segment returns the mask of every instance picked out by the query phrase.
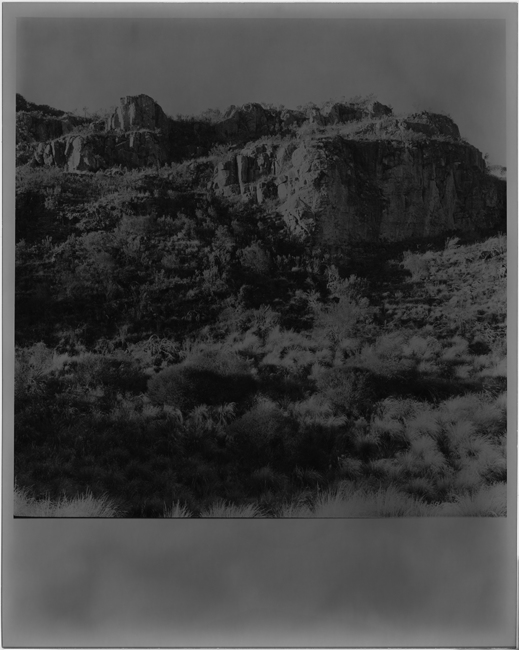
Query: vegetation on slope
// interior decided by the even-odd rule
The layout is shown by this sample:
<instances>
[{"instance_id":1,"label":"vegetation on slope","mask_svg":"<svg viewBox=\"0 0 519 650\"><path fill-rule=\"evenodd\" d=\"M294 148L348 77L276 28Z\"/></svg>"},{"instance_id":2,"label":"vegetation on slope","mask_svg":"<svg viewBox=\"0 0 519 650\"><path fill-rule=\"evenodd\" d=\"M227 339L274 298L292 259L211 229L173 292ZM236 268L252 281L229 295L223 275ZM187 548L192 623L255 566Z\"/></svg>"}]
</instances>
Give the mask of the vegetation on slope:
<instances>
[{"instance_id":1,"label":"vegetation on slope","mask_svg":"<svg viewBox=\"0 0 519 650\"><path fill-rule=\"evenodd\" d=\"M506 238L502 235L468 243L451 238L441 242L382 246L357 263L342 264L294 239L274 211L202 193L205 165L185 163L154 170L71 175L55 169L20 168L17 181L15 459L16 484L28 503L70 504L74 498L110 499L110 508L98 512L135 516L381 516L443 514L505 514L506 461Z\"/></svg>"}]
</instances>

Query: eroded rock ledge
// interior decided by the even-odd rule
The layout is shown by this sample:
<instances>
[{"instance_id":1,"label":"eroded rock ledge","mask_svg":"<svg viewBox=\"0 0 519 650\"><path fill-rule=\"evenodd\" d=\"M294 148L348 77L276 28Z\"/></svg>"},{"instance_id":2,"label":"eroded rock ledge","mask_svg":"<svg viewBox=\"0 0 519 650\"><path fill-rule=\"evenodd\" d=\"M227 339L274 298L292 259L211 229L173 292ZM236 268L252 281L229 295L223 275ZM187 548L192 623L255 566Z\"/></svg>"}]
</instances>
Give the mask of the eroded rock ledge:
<instances>
[{"instance_id":1,"label":"eroded rock ledge","mask_svg":"<svg viewBox=\"0 0 519 650\"><path fill-rule=\"evenodd\" d=\"M424 112L402 117L393 116L392 109L376 101L361 105L334 102L321 109L312 106L304 111L268 108L253 103L228 109L217 121L168 119L161 107L147 95L122 98L116 110L105 119L90 122L61 113L47 115L31 110L25 99L18 117L18 142L25 161L35 165L56 165L68 171L97 172L116 166L127 168L154 167L191 158L196 167L198 156L206 156L215 146L224 145L222 152L212 155L215 171L203 190L258 203L282 214L294 232L334 249L350 242L365 242L434 236L447 231L465 232L502 226L506 223L505 181L489 174L481 152L461 139L458 127L449 117Z\"/></svg>"}]
</instances>

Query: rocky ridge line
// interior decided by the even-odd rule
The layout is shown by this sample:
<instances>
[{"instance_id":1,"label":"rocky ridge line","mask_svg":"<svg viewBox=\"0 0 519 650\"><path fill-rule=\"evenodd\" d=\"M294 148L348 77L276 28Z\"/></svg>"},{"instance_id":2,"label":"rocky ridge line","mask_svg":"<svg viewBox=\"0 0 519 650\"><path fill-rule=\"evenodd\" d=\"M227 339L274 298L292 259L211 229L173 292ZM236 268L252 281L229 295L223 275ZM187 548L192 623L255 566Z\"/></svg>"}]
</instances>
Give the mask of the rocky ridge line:
<instances>
[{"instance_id":1,"label":"rocky ridge line","mask_svg":"<svg viewBox=\"0 0 519 650\"><path fill-rule=\"evenodd\" d=\"M353 241L399 240L408 237L434 236L449 231L463 232L504 226L506 219L505 182L489 175L481 152L461 139L458 127L449 117L423 112L400 118L393 115L391 109L376 101L364 105L335 102L320 109L312 106L306 112L267 108L253 103L238 107L232 106L214 124L204 120L174 120L167 117L159 105L145 94L134 97L124 97L115 111L104 119L91 122L79 133L63 132L76 126L68 115L50 116L23 111L19 112L19 143L30 146L28 131L32 137L33 152L29 159L32 165L56 165L68 171L96 172L119 166L129 168L154 167L191 158L196 167L198 157L207 155L216 144L228 148L215 158L214 173L205 182L205 191L268 205L282 214L293 231L303 238L310 238L336 250Z\"/></svg>"}]
</instances>

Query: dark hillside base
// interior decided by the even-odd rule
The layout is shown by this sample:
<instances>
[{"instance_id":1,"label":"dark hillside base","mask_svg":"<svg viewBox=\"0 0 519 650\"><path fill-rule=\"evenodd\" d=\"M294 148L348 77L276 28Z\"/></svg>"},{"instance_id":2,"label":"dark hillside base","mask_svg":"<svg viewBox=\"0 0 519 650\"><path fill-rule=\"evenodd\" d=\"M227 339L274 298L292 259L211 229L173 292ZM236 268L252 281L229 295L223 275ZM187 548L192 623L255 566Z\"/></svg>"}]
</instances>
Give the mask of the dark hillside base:
<instances>
[{"instance_id":1,"label":"dark hillside base","mask_svg":"<svg viewBox=\"0 0 519 650\"><path fill-rule=\"evenodd\" d=\"M385 516L452 514L505 514L500 486L506 479L506 239L502 236L462 246L451 238L443 248L407 254L388 261L389 268L403 269L397 288L389 289L387 276L342 281L332 268L323 287L307 270L299 289L307 320L300 332L283 328L281 315L266 306L256 310L236 301L230 311L214 311L211 325L174 338L139 333L135 323L121 324L118 336L98 338L94 311L82 312L93 338L88 346L81 333L67 333L68 352L49 341L17 349L15 469L18 487L34 497L67 498L62 504L41 506L39 512L95 512L137 517L177 516ZM304 290L313 277L318 291L313 297ZM25 512L38 512L35 503L23 498ZM90 493L99 507L89 499L71 503L75 496ZM276 273L291 266L277 262ZM107 495L113 510L102 508Z\"/></svg>"}]
</instances>

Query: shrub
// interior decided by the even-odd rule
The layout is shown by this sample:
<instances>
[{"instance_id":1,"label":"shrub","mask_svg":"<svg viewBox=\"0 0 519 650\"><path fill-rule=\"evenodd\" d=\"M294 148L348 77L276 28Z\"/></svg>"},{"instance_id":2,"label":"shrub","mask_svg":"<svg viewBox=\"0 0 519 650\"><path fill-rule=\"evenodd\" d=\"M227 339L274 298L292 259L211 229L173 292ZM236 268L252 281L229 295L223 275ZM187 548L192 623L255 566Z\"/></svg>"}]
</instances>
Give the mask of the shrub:
<instances>
[{"instance_id":1,"label":"shrub","mask_svg":"<svg viewBox=\"0 0 519 650\"><path fill-rule=\"evenodd\" d=\"M198 353L190 356L183 362L162 370L148 381L148 396L154 404L165 404L177 407L183 410L190 410L198 404L214 405L232 402L241 402L256 390L256 383L253 377L247 373L248 367L246 363L235 356L215 353Z\"/></svg>"},{"instance_id":2,"label":"shrub","mask_svg":"<svg viewBox=\"0 0 519 650\"><path fill-rule=\"evenodd\" d=\"M405 335L400 332L395 332L378 337L375 343L363 347L360 353L348 360L348 365L353 365L364 368L379 376L391 379L407 377L416 367L416 361L409 358L403 358L403 351L405 344Z\"/></svg>"},{"instance_id":3,"label":"shrub","mask_svg":"<svg viewBox=\"0 0 519 650\"><path fill-rule=\"evenodd\" d=\"M357 458L352 458L344 456L340 456L339 459L339 475L342 479L353 480L359 479L362 475L363 471L363 464L361 460Z\"/></svg>"},{"instance_id":4,"label":"shrub","mask_svg":"<svg viewBox=\"0 0 519 650\"><path fill-rule=\"evenodd\" d=\"M91 387L102 386L112 392L130 392L136 394L144 392L146 388L147 376L140 368L138 363L128 355L122 352L111 355L86 354L70 361L65 367L62 374L63 378L68 378L69 382L85 387Z\"/></svg>"},{"instance_id":5,"label":"shrub","mask_svg":"<svg viewBox=\"0 0 519 650\"><path fill-rule=\"evenodd\" d=\"M317 336L327 336L335 345L343 339L349 338L355 335L361 326L365 326L371 322L373 310L369 305L369 301L364 295L367 290L366 282L353 275L346 279L341 278L336 268L332 266L327 270L327 289L329 293L330 302L324 304L315 293L309 297L309 304L314 314L315 327L317 331Z\"/></svg>"},{"instance_id":6,"label":"shrub","mask_svg":"<svg viewBox=\"0 0 519 650\"><path fill-rule=\"evenodd\" d=\"M291 403L288 408L290 414L302 424L315 424L329 426L339 426L346 423L346 418L343 416L338 416L334 414L332 404L318 394L314 394L305 400Z\"/></svg>"},{"instance_id":7,"label":"shrub","mask_svg":"<svg viewBox=\"0 0 519 650\"><path fill-rule=\"evenodd\" d=\"M437 339L433 337L423 337L414 335L408 342L402 346L402 355L407 357L416 358L420 360L428 360L435 359L438 355L441 349L441 345Z\"/></svg>"},{"instance_id":8,"label":"shrub","mask_svg":"<svg viewBox=\"0 0 519 650\"><path fill-rule=\"evenodd\" d=\"M250 364L246 359L232 352L221 349L212 349L201 344L198 349L195 347L184 352L184 357L183 366L196 369L212 371L224 376L234 376L238 375L242 376L249 375L251 371Z\"/></svg>"},{"instance_id":9,"label":"shrub","mask_svg":"<svg viewBox=\"0 0 519 650\"><path fill-rule=\"evenodd\" d=\"M14 380L15 396L16 400L22 400L32 395L42 395L45 390L46 383L50 380L51 376L59 372L71 358L66 354L60 354L48 347L42 341L28 348L22 349L16 347L15 354L15 373Z\"/></svg>"},{"instance_id":10,"label":"shrub","mask_svg":"<svg viewBox=\"0 0 519 650\"><path fill-rule=\"evenodd\" d=\"M371 428L371 434L375 436L379 446L384 456L392 456L399 451L409 448L409 438L406 433L404 423L400 421L391 419L385 420L374 418Z\"/></svg>"},{"instance_id":11,"label":"shrub","mask_svg":"<svg viewBox=\"0 0 519 650\"><path fill-rule=\"evenodd\" d=\"M247 475L268 465L277 472L288 473L296 466L298 459L298 453L304 444L300 438L297 423L283 412L279 406L268 398L261 397L252 408L229 425L228 430L229 439L228 446L236 460L237 466L240 472Z\"/></svg>"},{"instance_id":12,"label":"shrub","mask_svg":"<svg viewBox=\"0 0 519 650\"><path fill-rule=\"evenodd\" d=\"M285 477L271 468L269 464L252 472L250 479L251 479L251 484L257 488L260 492L270 488L279 488L283 483Z\"/></svg>"},{"instance_id":13,"label":"shrub","mask_svg":"<svg viewBox=\"0 0 519 650\"><path fill-rule=\"evenodd\" d=\"M276 403L267 398L259 398L255 405L241 417L233 422L230 429L233 436L245 436L251 438L266 440L270 439L276 436L287 419L282 410Z\"/></svg>"},{"instance_id":14,"label":"shrub","mask_svg":"<svg viewBox=\"0 0 519 650\"><path fill-rule=\"evenodd\" d=\"M419 282L426 278L430 273L432 260L434 259L434 254L430 251L424 254L416 254L409 251L404 253L404 258L402 264L403 268L411 273L411 278L413 282Z\"/></svg>"},{"instance_id":15,"label":"shrub","mask_svg":"<svg viewBox=\"0 0 519 650\"><path fill-rule=\"evenodd\" d=\"M370 411L377 400L377 384L374 375L368 370L362 368L342 367L337 367L326 371L317 378L317 387L324 397L331 402L333 406L339 410L355 416L364 415Z\"/></svg>"},{"instance_id":16,"label":"shrub","mask_svg":"<svg viewBox=\"0 0 519 650\"><path fill-rule=\"evenodd\" d=\"M266 367L270 366L284 369L294 376L302 375L306 374L309 368L319 355L315 350L315 343L305 335L288 330L283 330L277 326L267 335L264 346L264 355L261 361L261 366Z\"/></svg>"},{"instance_id":17,"label":"shrub","mask_svg":"<svg viewBox=\"0 0 519 650\"><path fill-rule=\"evenodd\" d=\"M269 254L257 243L253 243L253 244L239 251L239 257L243 266L253 272L260 274L266 274L270 270L272 262Z\"/></svg>"},{"instance_id":18,"label":"shrub","mask_svg":"<svg viewBox=\"0 0 519 650\"><path fill-rule=\"evenodd\" d=\"M209 153L209 157L214 158L216 162L224 162L231 159L235 155L233 152L233 146L230 144L219 143L212 147Z\"/></svg>"}]
</instances>

